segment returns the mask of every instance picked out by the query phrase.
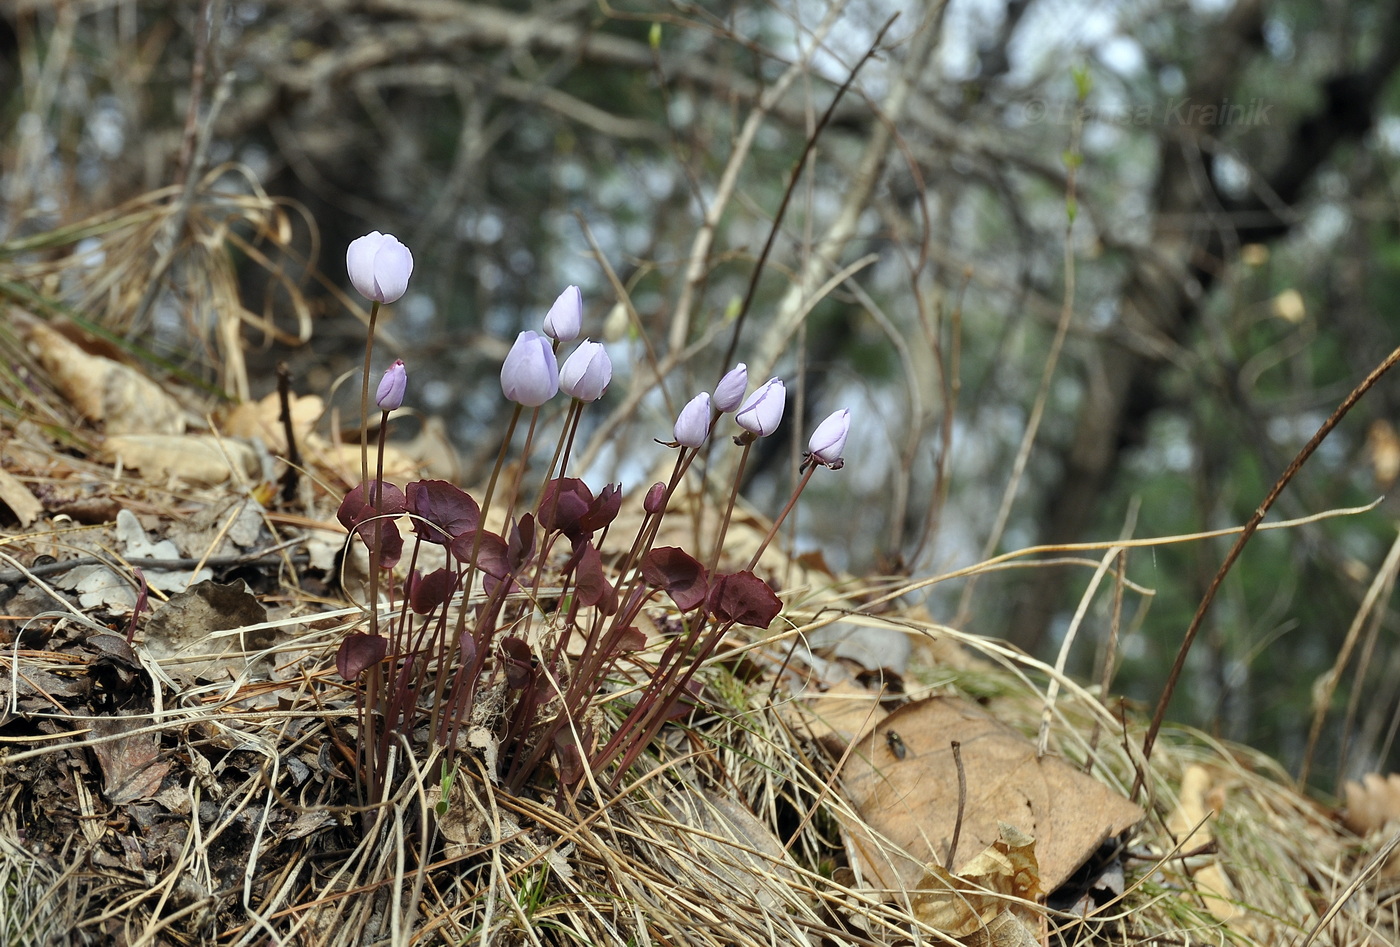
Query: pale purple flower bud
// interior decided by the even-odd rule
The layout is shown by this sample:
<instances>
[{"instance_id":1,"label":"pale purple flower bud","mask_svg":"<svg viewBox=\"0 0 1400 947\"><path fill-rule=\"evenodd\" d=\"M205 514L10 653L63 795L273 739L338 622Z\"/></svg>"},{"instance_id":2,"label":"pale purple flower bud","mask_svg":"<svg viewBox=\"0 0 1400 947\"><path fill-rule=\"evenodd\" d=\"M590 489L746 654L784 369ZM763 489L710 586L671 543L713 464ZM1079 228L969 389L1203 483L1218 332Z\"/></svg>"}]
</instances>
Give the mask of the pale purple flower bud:
<instances>
[{"instance_id":1,"label":"pale purple flower bud","mask_svg":"<svg viewBox=\"0 0 1400 947\"><path fill-rule=\"evenodd\" d=\"M407 375L405 364L402 359L398 359L385 372L377 389L376 398L377 406L383 411L394 411L402 405L406 389Z\"/></svg>"},{"instance_id":2,"label":"pale purple flower bud","mask_svg":"<svg viewBox=\"0 0 1400 947\"><path fill-rule=\"evenodd\" d=\"M713 407L721 413L727 413L733 411L739 407L743 400L748 381L746 364L741 362L722 377L715 390L713 397Z\"/></svg>"},{"instance_id":3,"label":"pale purple flower bud","mask_svg":"<svg viewBox=\"0 0 1400 947\"><path fill-rule=\"evenodd\" d=\"M837 470L844 464L843 453L850 427L850 409L844 408L833 413L820 423L809 440L808 448L811 460Z\"/></svg>"},{"instance_id":4,"label":"pale purple flower bud","mask_svg":"<svg viewBox=\"0 0 1400 947\"><path fill-rule=\"evenodd\" d=\"M750 396L736 414L736 421L744 429L760 436L766 436L772 433L781 421L785 404L785 385L781 379L773 377Z\"/></svg>"},{"instance_id":5,"label":"pale purple flower bud","mask_svg":"<svg viewBox=\"0 0 1400 947\"><path fill-rule=\"evenodd\" d=\"M559 388L571 397L586 402L593 402L602 396L612 378L612 367L610 359L603 345L586 339L569 357L559 369Z\"/></svg>"},{"instance_id":6,"label":"pale purple flower bud","mask_svg":"<svg viewBox=\"0 0 1400 947\"><path fill-rule=\"evenodd\" d=\"M689 401L681 410L674 426L674 438L676 443L682 447L697 448L703 445L708 436L711 420L711 396L706 392L702 392Z\"/></svg>"},{"instance_id":7,"label":"pale purple flower bud","mask_svg":"<svg viewBox=\"0 0 1400 947\"><path fill-rule=\"evenodd\" d=\"M581 329L582 305L581 291L577 285L570 285L556 299L545 318L543 327L545 334L556 341L567 342L577 338Z\"/></svg>"},{"instance_id":8,"label":"pale purple flower bud","mask_svg":"<svg viewBox=\"0 0 1400 947\"><path fill-rule=\"evenodd\" d=\"M539 407L555 395L559 387L559 377L556 358L550 343L546 338L531 330L525 330L519 334L502 366L501 381L503 392L508 399L524 406Z\"/></svg>"},{"instance_id":9,"label":"pale purple flower bud","mask_svg":"<svg viewBox=\"0 0 1400 947\"><path fill-rule=\"evenodd\" d=\"M662 482L655 482L644 496L643 506L646 513L654 514L662 510L666 495L666 484Z\"/></svg>"},{"instance_id":10,"label":"pale purple flower bud","mask_svg":"<svg viewBox=\"0 0 1400 947\"><path fill-rule=\"evenodd\" d=\"M413 267L413 258L410 250L394 236L375 231L351 242L347 248L346 261L349 278L357 291L372 302L392 303L401 297L406 290Z\"/></svg>"}]
</instances>

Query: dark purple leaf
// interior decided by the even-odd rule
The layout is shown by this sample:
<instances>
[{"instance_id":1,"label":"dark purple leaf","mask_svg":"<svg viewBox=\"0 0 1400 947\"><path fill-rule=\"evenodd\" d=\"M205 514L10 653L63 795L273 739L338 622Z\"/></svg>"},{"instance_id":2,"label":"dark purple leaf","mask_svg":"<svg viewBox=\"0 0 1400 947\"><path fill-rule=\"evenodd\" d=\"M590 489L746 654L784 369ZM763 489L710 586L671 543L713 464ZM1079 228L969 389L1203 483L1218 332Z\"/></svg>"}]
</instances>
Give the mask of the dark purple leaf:
<instances>
[{"instance_id":1,"label":"dark purple leaf","mask_svg":"<svg viewBox=\"0 0 1400 947\"><path fill-rule=\"evenodd\" d=\"M508 560L513 570L518 571L523 568L525 564L529 562L533 552L535 533L535 521L533 515L526 513L512 529L508 546Z\"/></svg>"},{"instance_id":2,"label":"dark purple leaf","mask_svg":"<svg viewBox=\"0 0 1400 947\"><path fill-rule=\"evenodd\" d=\"M420 480L407 484L406 509L415 516L413 531L424 541L447 546L459 535L477 529L479 525L480 511L477 502L468 494L449 482L440 480Z\"/></svg>"},{"instance_id":3,"label":"dark purple leaf","mask_svg":"<svg viewBox=\"0 0 1400 947\"><path fill-rule=\"evenodd\" d=\"M406 504L404 493L392 483L382 483L383 499L382 508L377 502L379 481L366 481L348 492L337 510L337 518L347 531L354 530L360 525L381 511L395 517L405 512ZM371 487L368 501L365 489L367 484Z\"/></svg>"},{"instance_id":4,"label":"dark purple leaf","mask_svg":"<svg viewBox=\"0 0 1400 947\"><path fill-rule=\"evenodd\" d=\"M769 586L752 572L744 571L732 574L724 575L716 579L709 596L709 609L722 621L731 621L766 629L781 610L781 602Z\"/></svg>"},{"instance_id":5,"label":"dark purple leaf","mask_svg":"<svg viewBox=\"0 0 1400 947\"><path fill-rule=\"evenodd\" d=\"M499 579L508 576L511 572L505 539L496 534L485 530L464 532L454 540L450 548L453 555L461 561L469 563L472 555L473 546L477 544L477 567L484 573Z\"/></svg>"},{"instance_id":6,"label":"dark purple leaf","mask_svg":"<svg viewBox=\"0 0 1400 947\"><path fill-rule=\"evenodd\" d=\"M595 532L610 525L619 513L623 498L620 484L607 484L594 499L587 512L578 523L578 529L583 536L590 536Z\"/></svg>"},{"instance_id":7,"label":"dark purple leaf","mask_svg":"<svg viewBox=\"0 0 1400 947\"><path fill-rule=\"evenodd\" d=\"M622 630L617 640L613 646L612 653L641 650L645 647L647 642L646 635L636 627L628 626Z\"/></svg>"},{"instance_id":8,"label":"dark purple leaf","mask_svg":"<svg viewBox=\"0 0 1400 947\"><path fill-rule=\"evenodd\" d=\"M355 681L363 671L383 660L387 651L388 641L381 636L362 633L351 633L345 637L337 652L336 661L337 670L346 681Z\"/></svg>"},{"instance_id":9,"label":"dark purple leaf","mask_svg":"<svg viewBox=\"0 0 1400 947\"><path fill-rule=\"evenodd\" d=\"M368 549L373 551L379 543L378 567L385 569L392 568L401 558L403 547L402 536L392 519L405 512L405 497L398 487L388 482L368 481L352 489L344 498L337 512L337 518L346 529L357 533ZM383 492L382 505L378 503L380 488ZM368 502L366 498L366 484L370 487ZM381 508L384 516L379 516Z\"/></svg>"},{"instance_id":10,"label":"dark purple leaf","mask_svg":"<svg viewBox=\"0 0 1400 947\"><path fill-rule=\"evenodd\" d=\"M455 587L456 574L446 569L438 569L425 576L417 577L410 583L409 594L409 605L416 614L425 615L431 613L449 599Z\"/></svg>"},{"instance_id":11,"label":"dark purple leaf","mask_svg":"<svg viewBox=\"0 0 1400 947\"><path fill-rule=\"evenodd\" d=\"M503 663L506 675L507 685L513 689L523 689L528 683L533 670L532 656L528 644L522 639L512 636L502 638Z\"/></svg>"},{"instance_id":12,"label":"dark purple leaf","mask_svg":"<svg viewBox=\"0 0 1400 947\"><path fill-rule=\"evenodd\" d=\"M595 606L605 615L613 614L617 610L618 598L615 589L603 573L601 556L591 542L585 542L577 569L577 592L579 601L582 605L590 607Z\"/></svg>"},{"instance_id":13,"label":"dark purple leaf","mask_svg":"<svg viewBox=\"0 0 1400 947\"><path fill-rule=\"evenodd\" d=\"M707 592L706 571L700 562L678 547L658 547L644 557L641 568L643 579L651 586L664 589L683 612L693 609L705 601Z\"/></svg>"},{"instance_id":14,"label":"dark purple leaf","mask_svg":"<svg viewBox=\"0 0 1400 947\"><path fill-rule=\"evenodd\" d=\"M565 729L557 732L553 739L560 781L566 786L576 785L583 777L585 773L583 755L572 730Z\"/></svg>"},{"instance_id":15,"label":"dark purple leaf","mask_svg":"<svg viewBox=\"0 0 1400 947\"><path fill-rule=\"evenodd\" d=\"M577 528L580 521L588 512L594 501L593 493L581 479L564 477L551 480L546 486L539 503L539 523L548 530L561 532L571 537L581 533Z\"/></svg>"}]
</instances>

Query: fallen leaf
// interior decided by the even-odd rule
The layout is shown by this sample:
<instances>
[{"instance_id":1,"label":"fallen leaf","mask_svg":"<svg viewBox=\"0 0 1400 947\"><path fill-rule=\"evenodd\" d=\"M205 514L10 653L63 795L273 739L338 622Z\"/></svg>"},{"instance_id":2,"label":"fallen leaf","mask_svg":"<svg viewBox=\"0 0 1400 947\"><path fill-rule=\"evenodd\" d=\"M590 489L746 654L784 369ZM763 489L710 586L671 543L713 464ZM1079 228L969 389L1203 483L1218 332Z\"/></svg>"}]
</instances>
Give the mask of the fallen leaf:
<instances>
[{"instance_id":1,"label":"fallen leaf","mask_svg":"<svg viewBox=\"0 0 1400 947\"><path fill-rule=\"evenodd\" d=\"M846 826L848 844L871 884L888 889L913 888L925 874L925 864L944 865L958 819L958 773L950 743L960 742L966 797L952 873L961 875L970 861L1001 839L1001 822L1035 838L1042 890L1054 891L1110 836L1122 833L1145 817L1142 808L1055 756L1037 758L1034 744L972 704L955 698L935 697L906 704L893 712L860 740L842 772L848 796L862 817Z\"/></svg>"},{"instance_id":2,"label":"fallen leaf","mask_svg":"<svg viewBox=\"0 0 1400 947\"><path fill-rule=\"evenodd\" d=\"M152 798L159 792L162 781L172 765L160 759L159 734L154 732L136 733L145 723L143 719L127 717L103 717L90 720L87 725L95 738L116 737L92 744L92 749L101 767L103 776L103 795L113 806Z\"/></svg>"},{"instance_id":3,"label":"fallen leaf","mask_svg":"<svg viewBox=\"0 0 1400 947\"><path fill-rule=\"evenodd\" d=\"M1380 830L1389 822L1400 819L1400 774L1381 775L1376 772L1364 775L1361 782L1347 781L1344 787L1346 806L1342 813L1343 824L1356 835L1363 837Z\"/></svg>"},{"instance_id":4,"label":"fallen leaf","mask_svg":"<svg viewBox=\"0 0 1400 947\"><path fill-rule=\"evenodd\" d=\"M1181 841L1179 851L1187 853L1197 852L1210 846L1214 839L1212 822L1224 804L1224 794L1216 788L1210 770L1198 764L1192 764L1184 771L1178 796L1178 805L1166 822L1168 830ZM1238 898L1218 858L1211 858L1191 873L1194 890L1186 896L1194 900L1199 897L1206 909L1223 923L1237 927L1247 923L1247 910L1237 906Z\"/></svg>"},{"instance_id":5,"label":"fallen leaf","mask_svg":"<svg viewBox=\"0 0 1400 947\"><path fill-rule=\"evenodd\" d=\"M19 521L21 527L28 527L44 510L43 505L19 479L7 471L0 469L0 501L9 507Z\"/></svg>"},{"instance_id":6,"label":"fallen leaf","mask_svg":"<svg viewBox=\"0 0 1400 947\"><path fill-rule=\"evenodd\" d=\"M221 427L226 435L248 439L261 438L271 453L284 457L288 451L284 425L281 419L281 402L278 393L274 391L259 401L240 403L229 413ZM291 428L300 448L306 444L325 409L323 400L316 396L290 397Z\"/></svg>"},{"instance_id":7,"label":"fallen leaf","mask_svg":"<svg viewBox=\"0 0 1400 947\"><path fill-rule=\"evenodd\" d=\"M205 580L174 596L144 623L139 634L146 650L175 680L188 684L198 679L219 680L231 673L236 674L246 666L248 653L268 647L274 640L272 629L261 629L236 635L212 636L214 632L235 630L266 622L266 611L242 580L227 585Z\"/></svg>"},{"instance_id":8,"label":"fallen leaf","mask_svg":"<svg viewBox=\"0 0 1400 947\"><path fill-rule=\"evenodd\" d=\"M140 433L180 434L186 429L184 409L158 385L136 369L116 361L92 354L43 323L35 322L27 326L29 346L61 394L89 421L103 424L107 434Z\"/></svg>"},{"instance_id":9,"label":"fallen leaf","mask_svg":"<svg viewBox=\"0 0 1400 947\"><path fill-rule=\"evenodd\" d=\"M105 459L139 471L144 480L162 484L174 478L194 485L213 485L229 480L234 473L241 479L260 479L261 466L257 453L251 446L240 440L208 434L124 434L107 437L100 448Z\"/></svg>"},{"instance_id":10,"label":"fallen leaf","mask_svg":"<svg viewBox=\"0 0 1400 947\"><path fill-rule=\"evenodd\" d=\"M1034 839L1004 822L1000 827L1001 838L969 862L962 875L953 875L936 865L929 865L916 890L911 892L910 904L916 917L938 930L960 939L969 947L1036 947L1041 941L1035 934L1041 928L1043 916L1038 904L1044 893L1040 887Z\"/></svg>"}]
</instances>

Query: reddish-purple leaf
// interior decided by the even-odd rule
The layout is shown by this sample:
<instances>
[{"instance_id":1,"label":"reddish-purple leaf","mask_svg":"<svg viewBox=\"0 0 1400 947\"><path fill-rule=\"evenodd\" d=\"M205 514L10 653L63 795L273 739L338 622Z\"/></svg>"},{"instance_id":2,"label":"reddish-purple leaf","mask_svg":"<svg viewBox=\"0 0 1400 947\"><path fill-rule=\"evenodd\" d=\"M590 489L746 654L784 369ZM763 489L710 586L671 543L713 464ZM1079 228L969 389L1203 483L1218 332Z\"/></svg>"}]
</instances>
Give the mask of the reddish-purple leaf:
<instances>
[{"instance_id":1,"label":"reddish-purple leaf","mask_svg":"<svg viewBox=\"0 0 1400 947\"><path fill-rule=\"evenodd\" d=\"M610 525L619 513L623 497L620 483L606 485L593 500L587 512L578 523L578 529L582 535L591 537L594 532Z\"/></svg>"},{"instance_id":2,"label":"reddish-purple leaf","mask_svg":"<svg viewBox=\"0 0 1400 947\"><path fill-rule=\"evenodd\" d=\"M724 575L716 579L709 596L709 608L721 621L731 621L766 629L781 610L781 602L769 586L752 572L744 571L732 574Z\"/></svg>"},{"instance_id":3,"label":"reddish-purple leaf","mask_svg":"<svg viewBox=\"0 0 1400 947\"><path fill-rule=\"evenodd\" d=\"M448 546L456 536L479 528L480 510L476 501L468 494L449 482L440 480L421 480L408 483L406 494L406 509L415 516L413 530L423 541Z\"/></svg>"},{"instance_id":4,"label":"reddish-purple leaf","mask_svg":"<svg viewBox=\"0 0 1400 947\"><path fill-rule=\"evenodd\" d=\"M379 481L367 481L358 485L346 494L337 512L337 518L347 531L354 530L367 520L381 512L395 517L405 512L406 508L405 496L399 488L391 483L382 483L383 493L383 501L382 506L378 503ZM366 485L371 487L368 499L366 499Z\"/></svg>"},{"instance_id":5,"label":"reddish-purple leaf","mask_svg":"<svg viewBox=\"0 0 1400 947\"><path fill-rule=\"evenodd\" d=\"M616 653L641 650L646 646L647 641L645 633L632 626L628 626L622 630L612 649Z\"/></svg>"},{"instance_id":6,"label":"reddish-purple leaf","mask_svg":"<svg viewBox=\"0 0 1400 947\"><path fill-rule=\"evenodd\" d=\"M507 685L513 689L522 689L528 684L533 668L532 656L528 644L522 639L512 636L508 636L502 639L503 663L506 674Z\"/></svg>"},{"instance_id":7,"label":"reddish-purple leaf","mask_svg":"<svg viewBox=\"0 0 1400 947\"><path fill-rule=\"evenodd\" d=\"M337 670L346 681L355 681L364 670L381 661L387 652L388 641L381 636L361 633L351 633L345 638L337 651L336 660Z\"/></svg>"},{"instance_id":8,"label":"reddish-purple leaf","mask_svg":"<svg viewBox=\"0 0 1400 947\"><path fill-rule=\"evenodd\" d=\"M706 570L700 562L678 547L658 547L644 557L641 567L643 579L651 586L664 589L683 612L693 609L705 601L707 592Z\"/></svg>"},{"instance_id":9,"label":"reddish-purple leaf","mask_svg":"<svg viewBox=\"0 0 1400 947\"><path fill-rule=\"evenodd\" d=\"M590 607L595 606L605 615L613 614L617 610L618 600L617 594L613 586L604 575L600 554L591 542L585 542L577 567L577 592L579 601L582 605Z\"/></svg>"},{"instance_id":10,"label":"reddish-purple leaf","mask_svg":"<svg viewBox=\"0 0 1400 947\"><path fill-rule=\"evenodd\" d=\"M449 599L455 587L456 574L446 569L439 569L424 576L417 577L411 582L408 594L410 606L415 613L422 615L431 613Z\"/></svg>"},{"instance_id":11,"label":"reddish-purple leaf","mask_svg":"<svg viewBox=\"0 0 1400 947\"><path fill-rule=\"evenodd\" d=\"M584 482L577 478L560 477L550 481L546 486L539 503L539 523L547 529L573 536L580 521L588 512L594 500L592 492Z\"/></svg>"},{"instance_id":12,"label":"reddish-purple leaf","mask_svg":"<svg viewBox=\"0 0 1400 947\"><path fill-rule=\"evenodd\" d=\"M533 554L535 534L535 518L527 512L512 529L508 546L508 560L513 571L519 571L529 562Z\"/></svg>"},{"instance_id":13,"label":"reddish-purple leaf","mask_svg":"<svg viewBox=\"0 0 1400 947\"><path fill-rule=\"evenodd\" d=\"M459 637L460 665L463 669L470 667L475 661L477 653L477 644L471 628L465 628Z\"/></svg>"},{"instance_id":14,"label":"reddish-purple leaf","mask_svg":"<svg viewBox=\"0 0 1400 947\"><path fill-rule=\"evenodd\" d=\"M511 574L505 539L496 534L485 530L464 532L454 540L450 548L453 555L462 562L469 562L472 556L473 546L477 544L477 567L484 573L499 579Z\"/></svg>"},{"instance_id":15,"label":"reddish-purple leaf","mask_svg":"<svg viewBox=\"0 0 1400 947\"><path fill-rule=\"evenodd\" d=\"M585 773L583 755L573 732L569 729L562 729L553 738L560 782L567 786L572 786L582 779Z\"/></svg>"}]
</instances>

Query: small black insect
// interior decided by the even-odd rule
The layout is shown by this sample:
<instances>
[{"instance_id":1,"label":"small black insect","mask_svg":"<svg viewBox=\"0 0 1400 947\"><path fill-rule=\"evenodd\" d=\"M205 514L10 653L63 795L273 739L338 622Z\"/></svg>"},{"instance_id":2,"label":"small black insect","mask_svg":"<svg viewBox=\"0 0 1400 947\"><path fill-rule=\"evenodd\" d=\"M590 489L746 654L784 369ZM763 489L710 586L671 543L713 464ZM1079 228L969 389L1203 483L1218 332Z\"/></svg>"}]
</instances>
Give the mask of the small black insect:
<instances>
[{"instance_id":1,"label":"small black insect","mask_svg":"<svg viewBox=\"0 0 1400 947\"><path fill-rule=\"evenodd\" d=\"M891 753L896 759L901 760L905 759L908 751L906 746L901 737L894 730L886 730L885 735L887 745Z\"/></svg>"}]
</instances>

